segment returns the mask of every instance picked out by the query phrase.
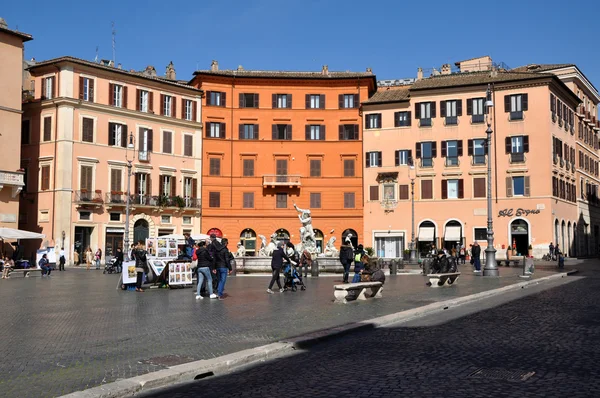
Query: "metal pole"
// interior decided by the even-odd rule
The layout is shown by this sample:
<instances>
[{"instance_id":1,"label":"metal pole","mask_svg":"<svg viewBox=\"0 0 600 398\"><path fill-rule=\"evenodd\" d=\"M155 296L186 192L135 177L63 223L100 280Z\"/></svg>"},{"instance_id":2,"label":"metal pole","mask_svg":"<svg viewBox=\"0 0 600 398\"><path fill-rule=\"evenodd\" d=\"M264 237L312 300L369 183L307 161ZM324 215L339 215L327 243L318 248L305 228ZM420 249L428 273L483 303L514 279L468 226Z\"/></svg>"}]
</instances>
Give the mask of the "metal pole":
<instances>
[{"instance_id":1,"label":"metal pole","mask_svg":"<svg viewBox=\"0 0 600 398\"><path fill-rule=\"evenodd\" d=\"M127 163L128 173L127 185L126 204L126 211L125 230L124 247L123 249L125 258L129 261L129 234L130 212L130 182L132 171L132 161L127 160L128 164Z\"/></svg>"},{"instance_id":2,"label":"metal pole","mask_svg":"<svg viewBox=\"0 0 600 398\"><path fill-rule=\"evenodd\" d=\"M411 234L410 257L410 261L415 263L416 259L415 236L415 224L414 191L414 178L411 178L411 221L412 225L411 230Z\"/></svg>"},{"instance_id":3,"label":"metal pole","mask_svg":"<svg viewBox=\"0 0 600 398\"><path fill-rule=\"evenodd\" d=\"M498 266L496 260L496 251L494 247L492 208L492 190L491 157L491 142L492 132L491 125L488 121L486 133L487 135L487 150L488 154L487 165L487 211L488 215L487 224L487 247L485 251L486 259L483 274L485 276L499 276Z\"/></svg>"}]
</instances>

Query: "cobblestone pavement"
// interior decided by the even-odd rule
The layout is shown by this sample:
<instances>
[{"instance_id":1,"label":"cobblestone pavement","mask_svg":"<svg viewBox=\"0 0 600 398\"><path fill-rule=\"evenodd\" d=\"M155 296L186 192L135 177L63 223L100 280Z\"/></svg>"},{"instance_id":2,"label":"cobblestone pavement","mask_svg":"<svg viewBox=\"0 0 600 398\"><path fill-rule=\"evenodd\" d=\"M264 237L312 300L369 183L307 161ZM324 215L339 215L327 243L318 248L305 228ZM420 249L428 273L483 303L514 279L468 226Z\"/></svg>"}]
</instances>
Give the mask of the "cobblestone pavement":
<instances>
[{"instance_id":1,"label":"cobblestone pavement","mask_svg":"<svg viewBox=\"0 0 600 398\"><path fill-rule=\"evenodd\" d=\"M0 397L53 397L158 370L179 363L215 357L262 345L295 335L384 315L455 297L463 296L519 282L517 269L502 271L503 278L479 278L466 271L453 287L437 289L425 288L423 276L388 276L383 299L345 305L333 303L332 285L341 281L339 277L308 278L308 291L269 295L265 292L269 279L265 277L233 277L228 279L226 291L231 295L224 301L204 299L196 302L192 289L168 290L164 289L148 290L144 294L117 290L118 277L80 269L68 269L65 273L53 272L50 279L38 277L23 278L15 277L0 282L0 299L3 304L0 308L0 351L5 359L0 362ZM550 272L538 272L535 277L549 276Z\"/></svg>"},{"instance_id":2,"label":"cobblestone pavement","mask_svg":"<svg viewBox=\"0 0 600 398\"><path fill-rule=\"evenodd\" d=\"M227 397L271 397L280 396L309 397L516 397L598 397L600 389L600 319L600 262L595 261L582 273L585 277L567 284L514 300L486 310L456 317L440 324L424 318L407 324L351 334L313 347L289 357L280 358L226 375L204 379L183 385L143 394L144 398Z\"/></svg>"}]
</instances>

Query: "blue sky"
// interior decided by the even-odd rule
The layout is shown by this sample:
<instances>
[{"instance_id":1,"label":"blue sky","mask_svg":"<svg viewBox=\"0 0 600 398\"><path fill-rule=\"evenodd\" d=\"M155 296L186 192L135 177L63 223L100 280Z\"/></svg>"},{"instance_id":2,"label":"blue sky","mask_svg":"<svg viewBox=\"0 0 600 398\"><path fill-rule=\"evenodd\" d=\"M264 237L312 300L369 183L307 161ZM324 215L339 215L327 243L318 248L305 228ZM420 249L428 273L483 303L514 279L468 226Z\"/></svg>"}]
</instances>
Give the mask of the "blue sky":
<instances>
[{"instance_id":1,"label":"blue sky","mask_svg":"<svg viewBox=\"0 0 600 398\"><path fill-rule=\"evenodd\" d=\"M10 28L33 34L34 40L26 44L26 57L41 60L67 55L93 60L98 46L100 58L112 59L111 22L116 24L116 59L124 68L140 70L152 64L162 76L169 61L174 61L178 79L189 79L196 68L208 69L212 59L218 60L221 69L230 69L242 64L245 69L294 70L320 70L325 63L332 70L363 71L370 66L379 79L415 77L417 67L430 68L482 55L490 55L495 62L503 62L512 67L530 63L576 63L596 87L600 87L600 53L597 33L600 22L600 1L513 0L495 1L449 0L409 1L396 0L346 1L331 0L183 1L133 1L129 0L79 1L57 0L52 2L32 0L25 2L10 1L0 9L0 16L6 18Z\"/></svg>"}]
</instances>

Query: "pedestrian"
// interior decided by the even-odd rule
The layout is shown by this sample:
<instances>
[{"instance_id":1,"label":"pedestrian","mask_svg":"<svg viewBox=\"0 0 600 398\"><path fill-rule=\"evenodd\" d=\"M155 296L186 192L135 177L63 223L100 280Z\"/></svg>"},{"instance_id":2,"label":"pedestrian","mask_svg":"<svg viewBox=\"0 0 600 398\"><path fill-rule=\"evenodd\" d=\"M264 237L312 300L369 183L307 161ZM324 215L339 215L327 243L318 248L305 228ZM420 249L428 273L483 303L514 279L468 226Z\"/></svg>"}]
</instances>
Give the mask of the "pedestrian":
<instances>
[{"instance_id":1,"label":"pedestrian","mask_svg":"<svg viewBox=\"0 0 600 398\"><path fill-rule=\"evenodd\" d=\"M6 255L4 259L2 279L7 279L9 278L9 274L15 266L14 261L14 260Z\"/></svg>"},{"instance_id":2,"label":"pedestrian","mask_svg":"<svg viewBox=\"0 0 600 398\"><path fill-rule=\"evenodd\" d=\"M559 252L558 259L558 267L560 270L564 269L564 265L565 261L563 253Z\"/></svg>"},{"instance_id":3,"label":"pedestrian","mask_svg":"<svg viewBox=\"0 0 600 398\"><path fill-rule=\"evenodd\" d=\"M299 263L299 271L301 276L302 274L302 270L304 267L304 277L307 278L308 270L312 265L312 257L310 253L307 249L304 249L301 256Z\"/></svg>"},{"instance_id":4,"label":"pedestrian","mask_svg":"<svg viewBox=\"0 0 600 398\"><path fill-rule=\"evenodd\" d=\"M558 242L555 246L554 251L554 258L557 259L558 259L559 252L560 253L561 253Z\"/></svg>"},{"instance_id":5,"label":"pedestrian","mask_svg":"<svg viewBox=\"0 0 600 398\"><path fill-rule=\"evenodd\" d=\"M202 299L201 290L204 282L206 281L206 289L211 299L215 299L219 297L213 293L213 284L211 272L214 270L214 262L207 249L205 241L200 241L196 246L195 254L197 258L197 288L196 299Z\"/></svg>"},{"instance_id":6,"label":"pedestrian","mask_svg":"<svg viewBox=\"0 0 600 398\"><path fill-rule=\"evenodd\" d=\"M272 278L267 289L267 293L271 294L275 293L271 289L276 282L280 292L284 292L280 282L280 275L281 269L283 266L284 259L285 260L290 263L290 259L285 252L284 247L285 246L283 242L278 242L277 247L274 251L272 255L271 265L272 273Z\"/></svg>"},{"instance_id":7,"label":"pedestrian","mask_svg":"<svg viewBox=\"0 0 600 398\"><path fill-rule=\"evenodd\" d=\"M98 248L95 254L95 260L96 270L99 270L100 268L101 261L102 255L102 250L99 248Z\"/></svg>"},{"instance_id":8,"label":"pedestrian","mask_svg":"<svg viewBox=\"0 0 600 398\"><path fill-rule=\"evenodd\" d=\"M119 246L116 250L116 254L115 258L116 258L115 264L116 270L117 273L121 273L124 259L124 255L122 250Z\"/></svg>"},{"instance_id":9,"label":"pedestrian","mask_svg":"<svg viewBox=\"0 0 600 398\"><path fill-rule=\"evenodd\" d=\"M472 246L472 254L471 261L475 268L474 272L480 272L481 270L481 266L480 259L481 249L477 241L475 241Z\"/></svg>"},{"instance_id":10,"label":"pedestrian","mask_svg":"<svg viewBox=\"0 0 600 398\"><path fill-rule=\"evenodd\" d=\"M227 277L232 271L231 260L234 260L233 256L227 247L228 242L228 238L222 238L221 242L215 239L212 244L215 252L214 260L216 269L212 273L217 275L218 279L217 295L219 300L225 299L224 294L224 289Z\"/></svg>"},{"instance_id":11,"label":"pedestrian","mask_svg":"<svg viewBox=\"0 0 600 398\"><path fill-rule=\"evenodd\" d=\"M461 245L459 252L459 258L461 262L463 265L466 263L466 252L465 247Z\"/></svg>"},{"instance_id":12,"label":"pedestrian","mask_svg":"<svg viewBox=\"0 0 600 398\"><path fill-rule=\"evenodd\" d=\"M52 270L49 264L49 260L47 258L47 254L43 254L42 257L38 263L38 264L42 270L42 277L45 276L51 277L50 276Z\"/></svg>"},{"instance_id":13,"label":"pedestrian","mask_svg":"<svg viewBox=\"0 0 600 398\"><path fill-rule=\"evenodd\" d=\"M453 258L457 258L457 251L455 246L453 246L451 250L451 255Z\"/></svg>"},{"instance_id":14,"label":"pedestrian","mask_svg":"<svg viewBox=\"0 0 600 398\"><path fill-rule=\"evenodd\" d=\"M75 266L79 266L80 262L80 258L79 253L75 250L73 253L73 262Z\"/></svg>"},{"instance_id":15,"label":"pedestrian","mask_svg":"<svg viewBox=\"0 0 600 398\"><path fill-rule=\"evenodd\" d=\"M86 267L86 268L88 271L90 270L93 259L93 255L91 247L88 246L85 253Z\"/></svg>"},{"instance_id":16,"label":"pedestrian","mask_svg":"<svg viewBox=\"0 0 600 398\"><path fill-rule=\"evenodd\" d=\"M357 283L361 281L361 274L364 270L365 266L364 262L365 262L366 253L364 251L363 245L359 244L354 252L354 275L352 283Z\"/></svg>"},{"instance_id":17,"label":"pedestrian","mask_svg":"<svg viewBox=\"0 0 600 398\"><path fill-rule=\"evenodd\" d=\"M340 248L340 261L344 269L343 272L343 283L349 283L349 273L350 269L353 259L353 250L351 246L344 243Z\"/></svg>"},{"instance_id":18,"label":"pedestrian","mask_svg":"<svg viewBox=\"0 0 600 398\"><path fill-rule=\"evenodd\" d=\"M149 269L147 262L147 253L145 249L144 241L140 240L135 248L134 253L135 260L136 262L135 266L136 276L136 292L145 292L142 288L143 280L144 273L147 273Z\"/></svg>"},{"instance_id":19,"label":"pedestrian","mask_svg":"<svg viewBox=\"0 0 600 398\"><path fill-rule=\"evenodd\" d=\"M554 257L554 246L552 242L550 242L549 247L549 255L552 260Z\"/></svg>"},{"instance_id":20,"label":"pedestrian","mask_svg":"<svg viewBox=\"0 0 600 398\"><path fill-rule=\"evenodd\" d=\"M66 261L64 249L65 248L61 248L59 252L59 271L64 271L65 269L65 265Z\"/></svg>"},{"instance_id":21,"label":"pedestrian","mask_svg":"<svg viewBox=\"0 0 600 398\"><path fill-rule=\"evenodd\" d=\"M186 241L185 254L188 259L192 259L192 258L194 251L195 242L193 238L191 237L189 233L185 233L184 236Z\"/></svg>"}]
</instances>

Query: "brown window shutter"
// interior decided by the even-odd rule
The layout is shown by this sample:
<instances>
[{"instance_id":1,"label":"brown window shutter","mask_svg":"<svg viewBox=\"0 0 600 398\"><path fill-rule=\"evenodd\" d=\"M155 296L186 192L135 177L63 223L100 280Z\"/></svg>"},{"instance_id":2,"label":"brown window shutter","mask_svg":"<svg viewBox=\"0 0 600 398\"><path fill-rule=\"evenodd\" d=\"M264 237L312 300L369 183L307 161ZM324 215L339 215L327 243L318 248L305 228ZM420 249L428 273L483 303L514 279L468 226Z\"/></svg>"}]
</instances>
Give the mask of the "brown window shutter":
<instances>
[{"instance_id":1,"label":"brown window shutter","mask_svg":"<svg viewBox=\"0 0 600 398\"><path fill-rule=\"evenodd\" d=\"M79 99L82 100L83 100L84 96L84 78L80 76L79 79Z\"/></svg>"},{"instance_id":2,"label":"brown window shutter","mask_svg":"<svg viewBox=\"0 0 600 398\"><path fill-rule=\"evenodd\" d=\"M171 103L171 115L173 118L177 118L177 101L176 97L172 96Z\"/></svg>"},{"instance_id":3,"label":"brown window shutter","mask_svg":"<svg viewBox=\"0 0 600 398\"><path fill-rule=\"evenodd\" d=\"M206 106L212 105L211 102L211 91L207 91L205 92Z\"/></svg>"},{"instance_id":4,"label":"brown window shutter","mask_svg":"<svg viewBox=\"0 0 600 398\"><path fill-rule=\"evenodd\" d=\"M529 176L525 176L524 179L524 196L530 196L530 178Z\"/></svg>"},{"instance_id":5,"label":"brown window shutter","mask_svg":"<svg viewBox=\"0 0 600 398\"><path fill-rule=\"evenodd\" d=\"M436 158L437 156L437 142L433 142L431 143L432 145L432 150L431 148L432 154L432 158Z\"/></svg>"},{"instance_id":6,"label":"brown window shutter","mask_svg":"<svg viewBox=\"0 0 600 398\"><path fill-rule=\"evenodd\" d=\"M181 101L181 119L185 120L186 100L182 98Z\"/></svg>"},{"instance_id":7,"label":"brown window shutter","mask_svg":"<svg viewBox=\"0 0 600 398\"><path fill-rule=\"evenodd\" d=\"M51 130L51 124L52 118L50 117L44 117L43 139L43 141L51 141L52 137Z\"/></svg>"},{"instance_id":8,"label":"brown window shutter","mask_svg":"<svg viewBox=\"0 0 600 398\"><path fill-rule=\"evenodd\" d=\"M152 175L148 174L146 176L146 195L151 196L152 196L152 185L151 176Z\"/></svg>"},{"instance_id":9,"label":"brown window shutter","mask_svg":"<svg viewBox=\"0 0 600 398\"><path fill-rule=\"evenodd\" d=\"M442 199L447 199L447 180L441 180L441 193Z\"/></svg>"},{"instance_id":10,"label":"brown window shutter","mask_svg":"<svg viewBox=\"0 0 600 398\"><path fill-rule=\"evenodd\" d=\"M136 110L139 111L140 111L140 107L141 105L140 103L141 91L140 89L136 89Z\"/></svg>"},{"instance_id":11,"label":"brown window shutter","mask_svg":"<svg viewBox=\"0 0 600 398\"><path fill-rule=\"evenodd\" d=\"M220 123L219 138L226 138L226 124L224 123ZM233 136L233 133L232 134Z\"/></svg>"},{"instance_id":12,"label":"brown window shutter","mask_svg":"<svg viewBox=\"0 0 600 398\"><path fill-rule=\"evenodd\" d=\"M440 116L441 118L445 118L446 116L446 101L440 101ZM433 107L433 102L432 105ZM433 115L432 116L433 118Z\"/></svg>"},{"instance_id":13,"label":"brown window shutter","mask_svg":"<svg viewBox=\"0 0 600 398\"><path fill-rule=\"evenodd\" d=\"M472 107L473 101L473 99L467 99L467 115L472 115L473 111L473 105Z\"/></svg>"},{"instance_id":14,"label":"brown window shutter","mask_svg":"<svg viewBox=\"0 0 600 398\"><path fill-rule=\"evenodd\" d=\"M196 199L197 197L197 187L198 189L197 183L197 179L195 178L193 179L192 180L192 198Z\"/></svg>"},{"instance_id":15,"label":"brown window shutter","mask_svg":"<svg viewBox=\"0 0 600 398\"><path fill-rule=\"evenodd\" d=\"M51 76L53 77L50 77L52 89L52 94L51 92L52 98L56 98L57 97L58 89L56 85L56 80L55 76Z\"/></svg>"},{"instance_id":16,"label":"brown window shutter","mask_svg":"<svg viewBox=\"0 0 600 398\"><path fill-rule=\"evenodd\" d=\"M192 106L192 121L194 121L194 123L197 119L197 102L195 101L193 101Z\"/></svg>"},{"instance_id":17,"label":"brown window shutter","mask_svg":"<svg viewBox=\"0 0 600 398\"><path fill-rule=\"evenodd\" d=\"M48 78L42 78L41 82L42 84L42 94L41 98L43 99L47 98L46 85L46 79Z\"/></svg>"},{"instance_id":18,"label":"brown window shutter","mask_svg":"<svg viewBox=\"0 0 600 398\"><path fill-rule=\"evenodd\" d=\"M277 94L272 94L272 107L273 109L277 108Z\"/></svg>"},{"instance_id":19,"label":"brown window shutter","mask_svg":"<svg viewBox=\"0 0 600 398\"><path fill-rule=\"evenodd\" d=\"M431 118L435 118L436 116L436 102L434 101L432 102L431 103Z\"/></svg>"},{"instance_id":20,"label":"brown window shutter","mask_svg":"<svg viewBox=\"0 0 600 398\"><path fill-rule=\"evenodd\" d=\"M255 108L259 108L259 94L257 93L258 94L254 94L254 106Z\"/></svg>"},{"instance_id":21,"label":"brown window shutter","mask_svg":"<svg viewBox=\"0 0 600 398\"><path fill-rule=\"evenodd\" d=\"M160 111L159 115L164 115L164 111L165 95L161 94L160 95L160 106L159 104Z\"/></svg>"},{"instance_id":22,"label":"brown window shutter","mask_svg":"<svg viewBox=\"0 0 600 398\"><path fill-rule=\"evenodd\" d=\"M109 105L113 106L114 104L115 87L113 83L109 83ZM82 96L82 93L81 94Z\"/></svg>"},{"instance_id":23,"label":"brown window shutter","mask_svg":"<svg viewBox=\"0 0 600 398\"><path fill-rule=\"evenodd\" d=\"M159 177L159 196L164 196L164 184L165 176L161 175Z\"/></svg>"},{"instance_id":24,"label":"brown window shutter","mask_svg":"<svg viewBox=\"0 0 600 398\"><path fill-rule=\"evenodd\" d=\"M176 191L177 180L175 176L173 176L170 178L171 186L171 193L170 193L172 197L178 196L177 195L177 189Z\"/></svg>"},{"instance_id":25,"label":"brown window shutter","mask_svg":"<svg viewBox=\"0 0 600 398\"><path fill-rule=\"evenodd\" d=\"M226 107L226 94L225 92L221 92L221 105L222 107Z\"/></svg>"},{"instance_id":26,"label":"brown window shutter","mask_svg":"<svg viewBox=\"0 0 600 398\"><path fill-rule=\"evenodd\" d=\"M504 101L505 113L509 113L511 110L511 96L509 95L505 95L504 97Z\"/></svg>"},{"instance_id":27,"label":"brown window shutter","mask_svg":"<svg viewBox=\"0 0 600 398\"><path fill-rule=\"evenodd\" d=\"M49 181L50 183L50 166L42 166L41 171L41 190L49 190L50 186Z\"/></svg>"},{"instance_id":28,"label":"brown window shutter","mask_svg":"<svg viewBox=\"0 0 600 398\"><path fill-rule=\"evenodd\" d=\"M417 142L415 146L416 158L419 159L422 157L421 148L421 143L419 142Z\"/></svg>"},{"instance_id":29,"label":"brown window shutter","mask_svg":"<svg viewBox=\"0 0 600 398\"><path fill-rule=\"evenodd\" d=\"M447 157L447 142L445 141L441 141L441 156L442 158Z\"/></svg>"},{"instance_id":30,"label":"brown window shutter","mask_svg":"<svg viewBox=\"0 0 600 398\"><path fill-rule=\"evenodd\" d=\"M370 200L373 201L378 201L379 199L379 186L377 185L373 186L370 186Z\"/></svg>"},{"instance_id":31,"label":"brown window shutter","mask_svg":"<svg viewBox=\"0 0 600 398\"><path fill-rule=\"evenodd\" d=\"M505 140L505 150L506 154L510 154L512 150L512 144L511 137L506 137Z\"/></svg>"},{"instance_id":32,"label":"brown window shutter","mask_svg":"<svg viewBox=\"0 0 600 398\"><path fill-rule=\"evenodd\" d=\"M395 152L395 166L399 166L400 164L400 152L401 151L397 150Z\"/></svg>"},{"instance_id":33,"label":"brown window shutter","mask_svg":"<svg viewBox=\"0 0 600 398\"><path fill-rule=\"evenodd\" d=\"M339 94L338 99L339 108L342 109L344 108L344 96L343 94Z\"/></svg>"},{"instance_id":34,"label":"brown window shutter","mask_svg":"<svg viewBox=\"0 0 600 398\"><path fill-rule=\"evenodd\" d=\"M463 142L462 140L458 140L457 143L457 156L462 157L463 155Z\"/></svg>"},{"instance_id":35,"label":"brown window shutter","mask_svg":"<svg viewBox=\"0 0 600 398\"><path fill-rule=\"evenodd\" d=\"M144 144L143 146L144 138L144 129L140 127L138 131L138 150L141 152L145 151L144 150Z\"/></svg>"},{"instance_id":36,"label":"brown window shutter","mask_svg":"<svg viewBox=\"0 0 600 398\"><path fill-rule=\"evenodd\" d=\"M287 108L291 109L292 107L292 94L287 94L287 97L286 102Z\"/></svg>"},{"instance_id":37,"label":"brown window shutter","mask_svg":"<svg viewBox=\"0 0 600 398\"><path fill-rule=\"evenodd\" d=\"M311 96L310 94L306 94L305 97L305 109L310 109L311 106L310 101Z\"/></svg>"},{"instance_id":38,"label":"brown window shutter","mask_svg":"<svg viewBox=\"0 0 600 398\"><path fill-rule=\"evenodd\" d=\"M339 140L344 140L344 125L339 125Z\"/></svg>"},{"instance_id":39,"label":"brown window shutter","mask_svg":"<svg viewBox=\"0 0 600 398\"><path fill-rule=\"evenodd\" d=\"M245 100L244 93L239 93L239 108L243 108L246 107L245 104Z\"/></svg>"},{"instance_id":40,"label":"brown window shutter","mask_svg":"<svg viewBox=\"0 0 600 398\"><path fill-rule=\"evenodd\" d=\"M184 156L193 156L193 136L189 135L185 135L184 138Z\"/></svg>"},{"instance_id":41,"label":"brown window shutter","mask_svg":"<svg viewBox=\"0 0 600 398\"><path fill-rule=\"evenodd\" d=\"M526 136L523 136L523 151L526 153L530 152L529 151L529 139L528 135L524 135Z\"/></svg>"},{"instance_id":42,"label":"brown window shutter","mask_svg":"<svg viewBox=\"0 0 600 398\"><path fill-rule=\"evenodd\" d=\"M115 128L116 124L114 123L109 122L108 127L108 145L110 146L114 146L115 144Z\"/></svg>"},{"instance_id":43,"label":"brown window shutter","mask_svg":"<svg viewBox=\"0 0 600 398\"><path fill-rule=\"evenodd\" d=\"M468 156L473 156L473 141L472 139L468 139Z\"/></svg>"},{"instance_id":44,"label":"brown window shutter","mask_svg":"<svg viewBox=\"0 0 600 398\"><path fill-rule=\"evenodd\" d=\"M127 105L128 99L128 90L127 86L123 86L122 91L122 107L125 109L129 108L128 107L128 103Z\"/></svg>"},{"instance_id":45,"label":"brown window shutter","mask_svg":"<svg viewBox=\"0 0 600 398\"><path fill-rule=\"evenodd\" d=\"M370 152L366 152L365 157L365 164L367 168L371 166L370 161Z\"/></svg>"},{"instance_id":46,"label":"brown window shutter","mask_svg":"<svg viewBox=\"0 0 600 398\"><path fill-rule=\"evenodd\" d=\"M89 96L88 101L90 102L94 102L94 95L95 81L94 79L90 79L89 84Z\"/></svg>"},{"instance_id":47,"label":"brown window shutter","mask_svg":"<svg viewBox=\"0 0 600 398\"><path fill-rule=\"evenodd\" d=\"M507 197L511 197L513 196L512 191L512 177L506 177L506 195Z\"/></svg>"},{"instance_id":48,"label":"brown window shutter","mask_svg":"<svg viewBox=\"0 0 600 398\"><path fill-rule=\"evenodd\" d=\"M458 198L463 199L464 197L464 179L459 179L458 182Z\"/></svg>"},{"instance_id":49,"label":"brown window shutter","mask_svg":"<svg viewBox=\"0 0 600 398\"><path fill-rule=\"evenodd\" d=\"M154 97L155 93L153 92L149 92L148 97L149 95L148 104L148 108L150 113L153 113L154 111ZM161 104L162 106L162 103Z\"/></svg>"},{"instance_id":50,"label":"brown window shutter","mask_svg":"<svg viewBox=\"0 0 600 398\"><path fill-rule=\"evenodd\" d=\"M462 101L460 98L457 102L456 108L457 116L462 116Z\"/></svg>"},{"instance_id":51,"label":"brown window shutter","mask_svg":"<svg viewBox=\"0 0 600 398\"><path fill-rule=\"evenodd\" d=\"M306 126L305 124L305 140L310 140L311 136L310 132L311 126L307 124Z\"/></svg>"},{"instance_id":52,"label":"brown window shutter","mask_svg":"<svg viewBox=\"0 0 600 398\"><path fill-rule=\"evenodd\" d=\"M377 152L378 167L382 167L382 152Z\"/></svg>"},{"instance_id":53,"label":"brown window shutter","mask_svg":"<svg viewBox=\"0 0 600 398\"><path fill-rule=\"evenodd\" d=\"M243 139L244 135L244 128L245 130L244 124L239 124L238 135L238 139Z\"/></svg>"},{"instance_id":54,"label":"brown window shutter","mask_svg":"<svg viewBox=\"0 0 600 398\"><path fill-rule=\"evenodd\" d=\"M409 199L409 186L407 185L400 185L399 188L399 199L401 200L405 200Z\"/></svg>"},{"instance_id":55,"label":"brown window shutter","mask_svg":"<svg viewBox=\"0 0 600 398\"><path fill-rule=\"evenodd\" d=\"M153 151L153 131L152 129L148 129L148 133L147 131L148 137L148 151L151 152Z\"/></svg>"},{"instance_id":56,"label":"brown window shutter","mask_svg":"<svg viewBox=\"0 0 600 398\"><path fill-rule=\"evenodd\" d=\"M326 99L324 94L321 94L320 97L319 101L320 109L325 109L325 101Z\"/></svg>"},{"instance_id":57,"label":"brown window shutter","mask_svg":"<svg viewBox=\"0 0 600 398\"><path fill-rule=\"evenodd\" d=\"M417 120L421 119L421 108L420 103L415 103L415 119Z\"/></svg>"},{"instance_id":58,"label":"brown window shutter","mask_svg":"<svg viewBox=\"0 0 600 398\"><path fill-rule=\"evenodd\" d=\"M121 147L126 148L127 146L128 130L128 126L126 125L121 125Z\"/></svg>"},{"instance_id":59,"label":"brown window shutter","mask_svg":"<svg viewBox=\"0 0 600 398\"><path fill-rule=\"evenodd\" d=\"M484 198L486 197L485 188L485 178L474 178L473 181L473 188L474 192L473 196L476 198Z\"/></svg>"},{"instance_id":60,"label":"brown window shutter","mask_svg":"<svg viewBox=\"0 0 600 398\"><path fill-rule=\"evenodd\" d=\"M432 185L433 181L431 180L423 180L421 181L422 195L422 199L433 199L433 187Z\"/></svg>"},{"instance_id":61,"label":"brown window shutter","mask_svg":"<svg viewBox=\"0 0 600 398\"><path fill-rule=\"evenodd\" d=\"M528 109L528 95L526 92L524 95L523 93L521 99L522 105L522 109L523 111L527 111Z\"/></svg>"},{"instance_id":62,"label":"brown window shutter","mask_svg":"<svg viewBox=\"0 0 600 398\"><path fill-rule=\"evenodd\" d=\"M360 103L359 103L360 101L359 94L354 94L354 108L358 108L360 107Z\"/></svg>"}]
</instances>

